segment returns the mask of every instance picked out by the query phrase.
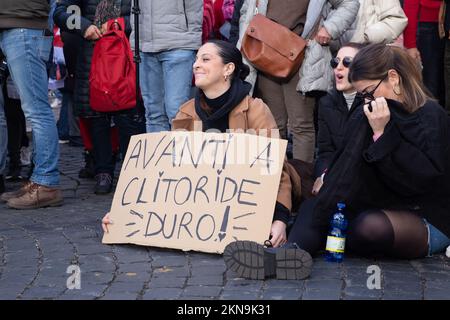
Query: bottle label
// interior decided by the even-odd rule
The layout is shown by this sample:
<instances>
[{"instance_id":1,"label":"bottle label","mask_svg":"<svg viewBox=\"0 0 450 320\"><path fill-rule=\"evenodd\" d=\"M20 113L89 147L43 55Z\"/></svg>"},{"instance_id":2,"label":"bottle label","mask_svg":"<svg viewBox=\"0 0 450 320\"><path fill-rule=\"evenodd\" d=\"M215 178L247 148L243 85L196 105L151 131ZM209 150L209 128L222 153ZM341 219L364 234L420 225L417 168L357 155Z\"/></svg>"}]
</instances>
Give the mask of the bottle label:
<instances>
[{"instance_id":1,"label":"bottle label","mask_svg":"<svg viewBox=\"0 0 450 320\"><path fill-rule=\"evenodd\" d=\"M327 251L339 253L344 253L345 243L345 238L330 236L327 237L326 249Z\"/></svg>"}]
</instances>

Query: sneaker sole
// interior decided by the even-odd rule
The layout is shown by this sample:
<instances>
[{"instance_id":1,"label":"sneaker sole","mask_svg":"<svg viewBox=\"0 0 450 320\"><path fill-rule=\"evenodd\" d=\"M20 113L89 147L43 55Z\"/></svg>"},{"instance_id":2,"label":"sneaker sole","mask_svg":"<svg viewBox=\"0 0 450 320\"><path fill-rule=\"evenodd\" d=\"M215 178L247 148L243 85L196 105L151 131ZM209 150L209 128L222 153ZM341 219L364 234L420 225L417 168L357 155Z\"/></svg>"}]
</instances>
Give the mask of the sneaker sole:
<instances>
[{"instance_id":1,"label":"sneaker sole","mask_svg":"<svg viewBox=\"0 0 450 320\"><path fill-rule=\"evenodd\" d=\"M257 280L262 280L271 275L276 275L276 278L282 280L301 280L310 276L312 268L312 259L309 253L301 249L291 249L279 248L276 252L275 258L272 254L265 251L263 246L255 242L249 241L231 242L225 249L224 254L224 259L226 264L229 269L237 273L240 277Z\"/></svg>"},{"instance_id":2,"label":"sneaker sole","mask_svg":"<svg viewBox=\"0 0 450 320\"><path fill-rule=\"evenodd\" d=\"M42 208L53 207L59 207L63 205L63 200L59 200L57 201L51 201L42 203L38 205L28 206L17 206L11 205L8 201L7 206L10 208L20 210L30 210Z\"/></svg>"}]
</instances>

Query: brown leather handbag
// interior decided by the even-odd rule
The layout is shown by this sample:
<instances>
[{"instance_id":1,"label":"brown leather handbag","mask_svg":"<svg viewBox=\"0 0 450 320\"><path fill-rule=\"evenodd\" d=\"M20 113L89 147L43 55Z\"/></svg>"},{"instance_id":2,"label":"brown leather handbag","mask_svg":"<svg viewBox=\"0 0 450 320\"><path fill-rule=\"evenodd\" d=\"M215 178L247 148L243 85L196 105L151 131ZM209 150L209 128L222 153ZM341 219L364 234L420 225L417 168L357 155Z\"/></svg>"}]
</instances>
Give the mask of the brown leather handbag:
<instances>
[{"instance_id":1,"label":"brown leather handbag","mask_svg":"<svg viewBox=\"0 0 450 320\"><path fill-rule=\"evenodd\" d=\"M307 41L287 28L275 22L260 14L256 14L251 21L244 35L242 42L241 51L250 63L258 70L268 75L278 78L286 79L291 77L294 73L298 71L303 61Z\"/></svg>"}]
</instances>

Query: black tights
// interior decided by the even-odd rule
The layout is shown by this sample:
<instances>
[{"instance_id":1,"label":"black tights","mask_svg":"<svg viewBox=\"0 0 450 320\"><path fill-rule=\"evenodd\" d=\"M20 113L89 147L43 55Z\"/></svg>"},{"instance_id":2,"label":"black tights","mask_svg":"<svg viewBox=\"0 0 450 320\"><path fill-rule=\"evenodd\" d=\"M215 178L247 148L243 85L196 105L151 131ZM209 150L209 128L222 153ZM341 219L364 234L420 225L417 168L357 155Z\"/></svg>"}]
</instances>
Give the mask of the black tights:
<instances>
[{"instance_id":1,"label":"black tights","mask_svg":"<svg viewBox=\"0 0 450 320\"><path fill-rule=\"evenodd\" d=\"M426 256L428 252L428 232L424 222L417 214L407 211L379 210L372 210L361 213L350 223L347 238L347 249L363 256L379 257L380 256L388 256L407 259L417 258ZM297 219L289 233L288 242L295 242L303 249L314 255L317 251L325 249L326 237L328 230L322 228L312 227L313 215L313 210L317 199L314 198L304 201L300 209Z\"/></svg>"},{"instance_id":2,"label":"black tights","mask_svg":"<svg viewBox=\"0 0 450 320\"><path fill-rule=\"evenodd\" d=\"M416 214L410 211L388 210L372 210L361 213L350 225L347 240L348 249L356 253L365 256L372 256L376 257L385 255L398 258L409 259L417 258L426 256L428 252L428 231L422 218Z\"/></svg>"}]
</instances>

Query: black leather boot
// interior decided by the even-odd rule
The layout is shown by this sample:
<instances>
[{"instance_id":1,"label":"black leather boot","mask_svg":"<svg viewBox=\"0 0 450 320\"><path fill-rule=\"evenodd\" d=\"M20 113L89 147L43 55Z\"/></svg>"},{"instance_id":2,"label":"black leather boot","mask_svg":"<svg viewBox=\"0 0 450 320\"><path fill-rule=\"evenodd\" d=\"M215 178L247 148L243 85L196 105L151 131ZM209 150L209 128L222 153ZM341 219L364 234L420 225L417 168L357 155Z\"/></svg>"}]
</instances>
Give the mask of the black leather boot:
<instances>
[{"instance_id":1,"label":"black leather boot","mask_svg":"<svg viewBox=\"0 0 450 320\"><path fill-rule=\"evenodd\" d=\"M312 258L309 253L301 249L294 243L288 243L278 248L267 248L253 241L235 241L227 245L223 255L227 268L237 273L241 277L249 279L262 280L266 278L274 277L284 280L299 280L307 278L311 274L312 264Z\"/></svg>"}]
</instances>

